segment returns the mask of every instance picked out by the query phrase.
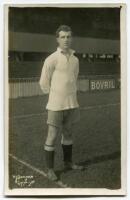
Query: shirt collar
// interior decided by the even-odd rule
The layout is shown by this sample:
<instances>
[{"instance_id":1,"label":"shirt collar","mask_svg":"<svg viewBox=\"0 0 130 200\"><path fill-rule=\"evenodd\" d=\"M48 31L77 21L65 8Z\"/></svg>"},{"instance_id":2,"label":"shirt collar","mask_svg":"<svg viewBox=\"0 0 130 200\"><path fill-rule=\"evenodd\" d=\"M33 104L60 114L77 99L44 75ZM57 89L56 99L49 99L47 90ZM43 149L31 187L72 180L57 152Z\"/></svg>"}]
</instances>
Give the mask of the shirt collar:
<instances>
[{"instance_id":1,"label":"shirt collar","mask_svg":"<svg viewBox=\"0 0 130 200\"><path fill-rule=\"evenodd\" d=\"M58 46L57 50L59 53L63 53L63 50L59 47ZM69 49L70 54L73 55L75 52L75 50L71 49Z\"/></svg>"}]
</instances>

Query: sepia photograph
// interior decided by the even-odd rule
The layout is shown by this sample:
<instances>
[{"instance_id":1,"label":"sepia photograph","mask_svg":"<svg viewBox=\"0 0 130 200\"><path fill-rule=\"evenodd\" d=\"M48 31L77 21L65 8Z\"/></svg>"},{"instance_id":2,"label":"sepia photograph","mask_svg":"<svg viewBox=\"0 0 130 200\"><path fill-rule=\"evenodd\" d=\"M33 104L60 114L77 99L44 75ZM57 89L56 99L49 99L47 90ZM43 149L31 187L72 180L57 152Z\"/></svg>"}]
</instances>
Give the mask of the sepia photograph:
<instances>
[{"instance_id":1,"label":"sepia photograph","mask_svg":"<svg viewBox=\"0 0 130 200\"><path fill-rule=\"evenodd\" d=\"M124 80L126 75L126 64L123 56L126 49L124 37L126 33L125 24L125 4L58 4L14 5L5 5L5 88L5 100L6 104L5 115L5 195L65 195L126 195L126 129L124 121L125 114L125 104L123 110L122 103L126 97Z\"/></svg>"}]
</instances>

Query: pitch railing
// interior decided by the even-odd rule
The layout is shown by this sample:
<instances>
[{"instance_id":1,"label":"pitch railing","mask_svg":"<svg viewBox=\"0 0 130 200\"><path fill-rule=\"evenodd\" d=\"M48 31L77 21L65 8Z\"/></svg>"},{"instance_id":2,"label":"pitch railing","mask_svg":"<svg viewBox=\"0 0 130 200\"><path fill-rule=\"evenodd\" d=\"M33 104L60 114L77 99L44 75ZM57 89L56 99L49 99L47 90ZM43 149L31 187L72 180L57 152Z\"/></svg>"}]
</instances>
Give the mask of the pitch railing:
<instances>
[{"instance_id":1,"label":"pitch railing","mask_svg":"<svg viewBox=\"0 0 130 200\"><path fill-rule=\"evenodd\" d=\"M44 94L40 88L39 83L39 77L32 77L30 78L13 78L9 79L9 98L27 97L31 96L42 95ZM118 82L120 81L119 77L111 75L101 75L91 76L87 76L81 75L83 76L79 76L78 83L78 91L86 92L90 90L91 90L90 85L90 81L93 80L104 80L102 79L111 80L116 80L116 82ZM117 88L117 86L114 87Z\"/></svg>"},{"instance_id":2,"label":"pitch railing","mask_svg":"<svg viewBox=\"0 0 130 200\"><path fill-rule=\"evenodd\" d=\"M38 83L39 79L39 77L33 77L29 78L17 78L9 79L9 97L11 98L26 97L38 95L42 95L42 92Z\"/></svg>"}]
</instances>

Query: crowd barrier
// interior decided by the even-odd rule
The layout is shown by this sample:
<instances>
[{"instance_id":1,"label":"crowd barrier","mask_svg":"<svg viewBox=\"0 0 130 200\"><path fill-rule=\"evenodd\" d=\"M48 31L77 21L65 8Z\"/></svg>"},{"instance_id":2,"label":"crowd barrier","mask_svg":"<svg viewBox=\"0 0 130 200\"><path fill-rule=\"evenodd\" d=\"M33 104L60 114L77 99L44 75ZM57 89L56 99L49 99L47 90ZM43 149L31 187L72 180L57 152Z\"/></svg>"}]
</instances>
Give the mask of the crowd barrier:
<instances>
[{"instance_id":1,"label":"crowd barrier","mask_svg":"<svg viewBox=\"0 0 130 200\"><path fill-rule=\"evenodd\" d=\"M78 89L78 91L85 92L99 90L97 91L106 90L115 89L120 87L120 80L118 76L106 75L108 76L102 75L99 75L95 76L80 76L77 83ZM9 79L9 98L13 98L26 97L32 96L43 95L43 93L41 89L40 88L39 81L39 77L33 77L31 78L21 78Z\"/></svg>"}]
</instances>

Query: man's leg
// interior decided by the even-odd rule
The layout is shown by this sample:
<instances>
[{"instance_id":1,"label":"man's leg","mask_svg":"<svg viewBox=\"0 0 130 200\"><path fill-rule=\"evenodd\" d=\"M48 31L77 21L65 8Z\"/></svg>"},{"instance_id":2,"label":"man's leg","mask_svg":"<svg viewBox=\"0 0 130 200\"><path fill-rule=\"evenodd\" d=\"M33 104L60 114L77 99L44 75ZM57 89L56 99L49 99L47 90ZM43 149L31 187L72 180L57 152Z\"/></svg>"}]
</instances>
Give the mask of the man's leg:
<instances>
[{"instance_id":1,"label":"man's leg","mask_svg":"<svg viewBox=\"0 0 130 200\"><path fill-rule=\"evenodd\" d=\"M61 144L62 142L63 155L64 165L65 169L69 169L82 170L83 168L83 166L79 166L79 165L73 163L72 158L72 150L73 146L72 133L72 125L68 124L64 126L63 129L62 133L62 137Z\"/></svg>"},{"instance_id":2,"label":"man's leg","mask_svg":"<svg viewBox=\"0 0 130 200\"><path fill-rule=\"evenodd\" d=\"M72 163L72 144L73 146L72 136L70 128L70 126L68 125L64 126L63 125L62 134L62 138L61 142L63 151L63 159L65 167L68 163Z\"/></svg>"},{"instance_id":3,"label":"man's leg","mask_svg":"<svg viewBox=\"0 0 130 200\"><path fill-rule=\"evenodd\" d=\"M47 176L48 174L48 178L54 181L57 180L57 177L54 171L54 152L55 154L54 150L55 140L59 130L60 129L56 127L51 125L48 125L48 133L47 138L45 144L44 151L45 149L45 156L46 164L48 171Z\"/></svg>"}]
</instances>

